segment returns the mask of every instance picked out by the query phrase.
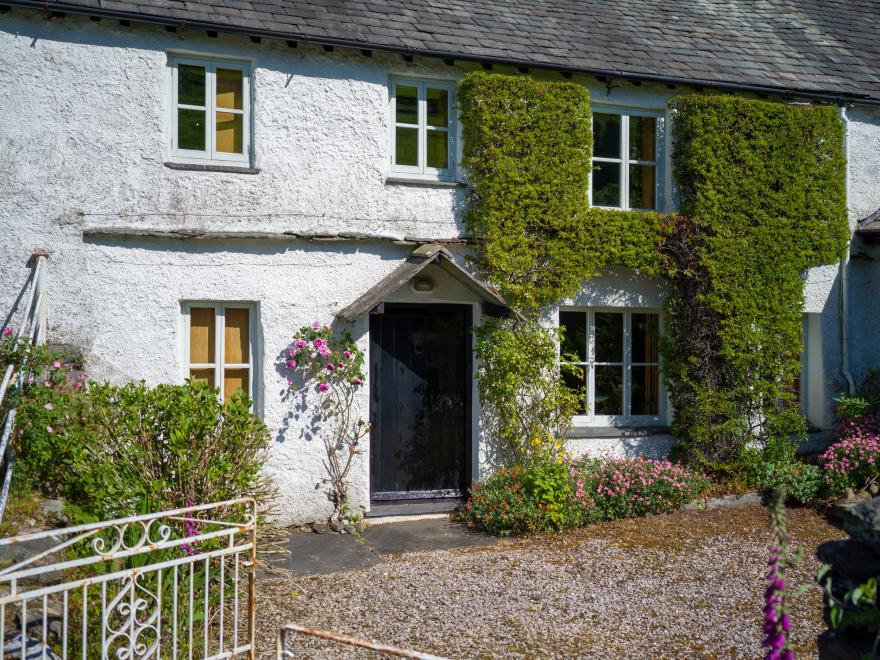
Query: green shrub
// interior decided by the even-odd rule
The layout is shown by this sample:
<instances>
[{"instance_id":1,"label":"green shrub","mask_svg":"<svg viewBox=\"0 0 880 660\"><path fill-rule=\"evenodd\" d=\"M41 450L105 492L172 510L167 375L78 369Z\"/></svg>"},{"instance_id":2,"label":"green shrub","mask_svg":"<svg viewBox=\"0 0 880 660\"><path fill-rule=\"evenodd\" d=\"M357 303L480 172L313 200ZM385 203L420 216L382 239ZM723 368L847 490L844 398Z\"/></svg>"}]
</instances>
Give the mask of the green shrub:
<instances>
[{"instance_id":1,"label":"green shrub","mask_svg":"<svg viewBox=\"0 0 880 660\"><path fill-rule=\"evenodd\" d=\"M271 493L261 470L270 435L264 425L252 412L247 397L240 393L221 404L214 390L203 384L165 385L149 388L144 383L115 386L90 382L85 392L61 387L31 386L21 407L20 429L16 442L27 476L38 482L58 480L64 496L87 517L102 519L249 496L265 501Z\"/></svg>"},{"instance_id":2,"label":"green shrub","mask_svg":"<svg viewBox=\"0 0 880 660\"><path fill-rule=\"evenodd\" d=\"M497 469L483 484L473 484L470 490L471 496L464 508L460 511L460 518L470 526L498 536L520 535L548 530L550 526L546 516L533 499L527 496L523 480L524 472L523 468L515 466Z\"/></svg>"},{"instance_id":3,"label":"green shrub","mask_svg":"<svg viewBox=\"0 0 880 660\"><path fill-rule=\"evenodd\" d=\"M560 370L572 368L559 364L559 330L545 327L536 321L512 319L501 322L489 322L476 329L475 353L481 364L476 375L481 403L493 412L489 420L489 434L501 441L503 450L514 464L529 464L555 461L563 457L564 447L562 440L584 395L565 386Z\"/></svg>"}]
</instances>

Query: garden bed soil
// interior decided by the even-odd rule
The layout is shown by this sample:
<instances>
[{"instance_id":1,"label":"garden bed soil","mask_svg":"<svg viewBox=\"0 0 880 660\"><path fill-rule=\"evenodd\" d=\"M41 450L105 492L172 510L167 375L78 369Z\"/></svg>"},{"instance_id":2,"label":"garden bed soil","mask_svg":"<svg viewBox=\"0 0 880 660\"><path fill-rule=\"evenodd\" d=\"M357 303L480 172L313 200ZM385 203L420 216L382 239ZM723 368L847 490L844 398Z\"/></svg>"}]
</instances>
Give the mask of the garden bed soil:
<instances>
[{"instance_id":1,"label":"garden bed soil","mask_svg":"<svg viewBox=\"0 0 880 660\"><path fill-rule=\"evenodd\" d=\"M368 569L310 577L266 577L258 586L258 647L261 657L273 657L275 636L280 625L292 621L449 657L464 658L524 657L667 658L761 658L761 629L768 537L766 509L757 506L735 509L692 511L599 524L559 535L504 541L492 546L385 556ZM789 531L805 557L788 578L791 586L811 582L820 565L814 551L821 542L845 537L844 533L811 508L789 510ZM816 636L823 630L821 594L813 588L792 603L794 647L798 657L816 657ZM370 657L362 651L303 637L298 651L312 658Z\"/></svg>"}]
</instances>

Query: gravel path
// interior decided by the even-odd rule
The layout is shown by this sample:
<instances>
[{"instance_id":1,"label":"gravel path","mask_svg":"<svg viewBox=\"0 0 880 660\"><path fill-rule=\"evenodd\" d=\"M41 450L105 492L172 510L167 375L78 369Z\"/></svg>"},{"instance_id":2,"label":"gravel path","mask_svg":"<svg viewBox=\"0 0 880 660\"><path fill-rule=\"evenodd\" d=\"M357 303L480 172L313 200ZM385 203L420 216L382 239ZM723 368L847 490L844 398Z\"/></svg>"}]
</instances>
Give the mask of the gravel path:
<instances>
[{"instance_id":1,"label":"gravel path","mask_svg":"<svg viewBox=\"0 0 880 660\"><path fill-rule=\"evenodd\" d=\"M734 510L692 511L596 525L559 536L507 541L494 546L391 556L366 570L299 578L263 578L258 587L258 648L269 658L278 627L289 620L454 658L536 657L647 658L760 658L761 612L767 553L766 511L758 506ZM820 566L814 555L818 543L845 535L812 510L789 511L789 531L805 556L790 580L794 585L810 581ZM816 657L815 637L822 630L820 593L813 588L793 604L794 641L798 658ZM302 637L302 658L371 657L365 652Z\"/></svg>"}]
</instances>

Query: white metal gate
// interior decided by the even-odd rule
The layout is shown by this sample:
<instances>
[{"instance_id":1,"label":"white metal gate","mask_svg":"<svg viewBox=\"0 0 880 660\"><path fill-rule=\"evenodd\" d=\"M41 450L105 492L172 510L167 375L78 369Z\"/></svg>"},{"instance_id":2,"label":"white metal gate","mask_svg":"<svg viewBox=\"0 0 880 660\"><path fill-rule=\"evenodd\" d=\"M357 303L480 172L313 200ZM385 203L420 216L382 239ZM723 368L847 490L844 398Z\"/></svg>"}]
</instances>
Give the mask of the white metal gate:
<instances>
[{"instance_id":1,"label":"white metal gate","mask_svg":"<svg viewBox=\"0 0 880 660\"><path fill-rule=\"evenodd\" d=\"M14 563L0 569L0 658L95 658L125 660L136 658L254 658L256 517L255 502L250 499L239 499L0 539L0 558Z\"/></svg>"}]
</instances>

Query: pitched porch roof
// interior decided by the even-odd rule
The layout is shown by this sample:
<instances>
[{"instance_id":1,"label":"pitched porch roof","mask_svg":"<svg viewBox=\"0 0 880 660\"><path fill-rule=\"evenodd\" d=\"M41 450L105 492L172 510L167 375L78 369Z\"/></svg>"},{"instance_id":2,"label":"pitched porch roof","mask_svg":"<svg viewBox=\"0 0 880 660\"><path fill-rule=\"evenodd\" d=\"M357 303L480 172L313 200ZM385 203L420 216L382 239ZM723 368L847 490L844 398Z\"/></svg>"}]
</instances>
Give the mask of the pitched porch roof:
<instances>
[{"instance_id":1,"label":"pitched porch roof","mask_svg":"<svg viewBox=\"0 0 880 660\"><path fill-rule=\"evenodd\" d=\"M452 253L440 244L423 244L416 248L403 264L399 266L361 296L336 314L338 318L351 322L370 312L396 291L419 275L428 266L435 264L474 293L478 300L483 303L485 312L493 316L506 316L510 314L510 307L500 295L479 281L454 261Z\"/></svg>"}]
</instances>

